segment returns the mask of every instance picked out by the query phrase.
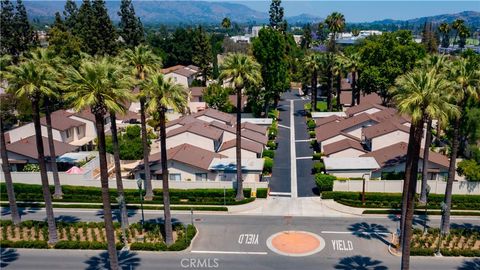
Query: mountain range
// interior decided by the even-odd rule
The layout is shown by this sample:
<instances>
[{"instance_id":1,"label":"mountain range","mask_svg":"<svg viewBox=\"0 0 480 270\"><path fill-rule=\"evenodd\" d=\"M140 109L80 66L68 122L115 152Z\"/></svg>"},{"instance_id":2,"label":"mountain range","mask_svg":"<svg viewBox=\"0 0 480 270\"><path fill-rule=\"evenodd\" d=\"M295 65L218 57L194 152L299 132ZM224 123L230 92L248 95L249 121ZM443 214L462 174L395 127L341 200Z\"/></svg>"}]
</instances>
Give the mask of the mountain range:
<instances>
[{"instance_id":1,"label":"mountain range","mask_svg":"<svg viewBox=\"0 0 480 270\"><path fill-rule=\"evenodd\" d=\"M225 17L229 17L231 21L241 23L260 24L268 22L269 16L267 12L262 12L254 10L240 3L196 1L176 1L133 1L137 16L139 16L144 24L178 24L219 23ZM435 23L444 22L451 22L458 18L464 19L467 24L476 27L480 27L480 12L470 11L465 11L457 14L448 14L426 17L417 18L404 21L389 19L379 21L371 22L373 24L404 24L407 22L410 24L422 24L426 21L430 21ZM65 1L25 1L25 5L28 13L31 19L38 19L42 21L52 21L55 12L62 12L64 7ZM309 14L301 14L296 16L286 17L289 24L302 24L322 21L323 19L317 16ZM105 1L109 14L114 22L120 20L117 14L120 5L120 1ZM78 0L77 5L82 4Z\"/></svg>"}]
</instances>

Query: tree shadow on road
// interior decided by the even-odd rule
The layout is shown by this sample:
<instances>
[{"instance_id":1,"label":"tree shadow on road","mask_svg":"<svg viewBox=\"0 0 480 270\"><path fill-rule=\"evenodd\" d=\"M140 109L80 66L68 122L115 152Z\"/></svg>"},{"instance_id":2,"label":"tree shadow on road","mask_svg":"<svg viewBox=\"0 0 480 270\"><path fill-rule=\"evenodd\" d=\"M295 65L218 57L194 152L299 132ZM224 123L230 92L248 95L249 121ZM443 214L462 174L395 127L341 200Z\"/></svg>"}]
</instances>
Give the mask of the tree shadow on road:
<instances>
[{"instance_id":1,"label":"tree shadow on road","mask_svg":"<svg viewBox=\"0 0 480 270\"><path fill-rule=\"evenodd\" d=\"M384 226L379 224L373 223L370 224L365 222L360 222L362 223L356 223L349 226L348 229L350 231L357 237L369 240L373 239L377 239L387 245L391 245L391 243L386 240L385 239L385 238L389 233L388 229Z\"/></svg>"},{"instance_id":2,"label":"tree shadow on road","mask_svg":"<svg viewBox=\"0 0 480 270\"><path fill-rule=\"evenodd\" d=\"M55 218L56 222L60 222L73 223L81 221L79 220L81 219L75 216L67 215L61 215Z\"/></svg>"},{"instance_id":3,"label":"tree shadow on road","mask_svg":"<svg viewBox=\"0 0 480 270\"><path fill-rule=\"evenodd\" d=\"M456 224L458 223L453 223L450 225L452 229L466 229L480 231L480 226L478 225L474 225L470 223Z\"/></svg>"},{"instance_id":4,"label":"tree shadow on road","mask_svg":"<svg viewBox=\"0 0 480 270\"><path fill-rule=\"evenodd\" d=\"M120 222L121 218L121 214L119 210L117 209L112 209L112 216L114 221L116 221ZM136 215L136 214L138 210L136 209L127 209L127 217L130 218ZM100 210L98 210L95 215L103 219L104 217L104 210L102 209Z\"/></svg>"},{"instance_id":5,"label":"tree shadow on road","mask_svg":"<svg viewBox=\"0 0 480 270\"><path fill-rule=\"evenodd\" d=\"M430 219L428 215L427 215L425 220L425 215L420 215L422 216L414 216L412 225L416 225L423 226L426 220L427 226L425 227L430 228L428 225L428 224L430 221ZM400 222L401 216L400 218L400 214L389 214L388 217L391 221L398 222Z\"/></svg>"},{"instance_id":6,"label":"tree shadow on road","mask_svg":"<svg viewBox=\"0 0 480 270\"><path fill-rule=\"evenodd\" d=\"M477 258L470 261L464 261L462 265L457 269L459 270L480 270L480 258Z\"/></svg>"},{"instance_id":7,"label":"tree shadow on road","mask_svg":"<svg viewBox=\"0 0 480 270\"><path fill-rule=\"evenodd\" d=\"M118 251L118 260L120 269L131 270L137 269L140 265L141 260L135 252L125 251ZM106 269L104 270L110 269L110 264L109 259L108 252L103 252L97 256L95 256L90 258L84 262L88 265L86 270L101 270Z\"/></svg>"},{"instance_id":8,"label":"tree shadow on road","mask_svg":"<svg viewBox=\"0 0 480 270\"><path fill-rule=\"evenodd\" d=\"M19 215L22 216L29 214L32 214L37 212L41 209L39 204L31 204L31 206L27 207L18 207ZM2 207L1 210L1 216L11 215L10 207Z\"/></svg>"},{"instance_id":9,"label":"tree shadow on road","mask_svg":"<svg viewBox=\"0 0 480 270\"><path fill-rule=\"evenodd\" d=\"M1 269L5 268L12 262L17 260L19 256L18 252L14 249L8 248L0 248L0 267Z\"/></svg>"},{"instance_id":10,"label":"tree shadow on road","mask_svg":"<svg viewBox=\"0 0 480 270\"><path fill-rule=\"evenodd\" d=\"M385 266L381 266L382 262L383 261L375 260L369 257L365 257L358 255L355 256L342 258L338 263L338 264L334 266L335 269L350 270L385 270L389 269Z\"/></svg>"}]
</instances>

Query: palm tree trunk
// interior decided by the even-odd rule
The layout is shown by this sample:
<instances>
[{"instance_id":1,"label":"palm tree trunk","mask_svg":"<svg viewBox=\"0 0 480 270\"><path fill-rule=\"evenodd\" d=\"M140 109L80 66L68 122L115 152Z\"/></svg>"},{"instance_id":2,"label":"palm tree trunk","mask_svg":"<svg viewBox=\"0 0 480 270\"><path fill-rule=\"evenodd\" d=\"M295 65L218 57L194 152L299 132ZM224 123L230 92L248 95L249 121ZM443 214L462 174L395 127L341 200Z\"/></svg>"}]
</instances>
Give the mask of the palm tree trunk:
<instances>
[{"instance_id":1,"label":"palm tree trunk","mask_svg":"<svg viewBox=\"0 0 480 270\"><path fill-rule=\"evenodd\" d=\"M328 111L330 111L330 113L333 109L332 99L333 79L333 75L330 67L329 66L327 73L327 103Z\"/></svg>"},{"instance_id":2,"label":"palm tree trunk","mask_svg":"<svg viewBox=\"0 0 480 270\"><path fill-rule=\"evenodd\" d=\"M61 199L63 196L62 188L60 182L58 172L58 168L56 160L56 155L54 143L53 139L53 135L51 119L50 102L46 101L46 107L45 105L46 113L46 120L47 128L48 142L50 154L50 160L52 171L54 183L55 190L53 196L53 198L57 199Z\"/></svg>"},{"instance_id":3,"label":"palm tree trunk","mask_svg":"<svg viewBox=\"0 0 480 270\"><path fill-rule=\"evenodd\" d=\"M145 189L146 193L144 198L148 201L153 199L153 192L151 180L151 176L149 162L149 158L150 148L148 144L147 137L146 123L145 108L145 99L141 97L140 102L141 125L142 140L143 152L144 163L145 179Z\"/></svg>"},{"instance_id":4,"label":"palm tree trunk","mask_svg":"<svg viewBox=\"0 0 480 270\"><path fill-rule=\"evenodd\" d=\"M237 188L236 201L240 201L244 199L243 190L242 166L241 163L241 98L242 94L241 89L237 89L237 97L236 128L236 158L237 180Z\"/></svg>"},{"instance_id":5,"label":"palm tree trunk","mask_svg":"<svg viewBox=\"0 0 480 270\"><path fill-rule=\"evenodd\" d=\"M427 126L424 150L422 168L422 176L421 189L420 200L419 198L420 203L425 204L427 201L427 188L429 156L429 150L432 139L431 128L432 130L432 119L428 118L427 122Z\"/></svg>"},{"instance_id":6,"label":"palm tree trunk","mask_svg":"<svg viewBox=\"0 0 480 270\"><path fill-rule=\"evenodd\" d=\"M58 240L56 227L53 209L52 204L52 197L50 192L45 159L44 151L43 140L41 132L40 115L39 116L40 111L38 101L39 100L35 98L32 102L33 112L33 116L38 156L38 162L40 169L40 174L42 186L42 190L45 204L45 209L46 213L49 236L48 244L55 244Z\"/></svg>"},{"instance_id":7,"label":"palm tree trunk","mask_svg":"<svg viewBox=\"0 0 480 270\"><path fill-rule=\"evenodd\" d=\"M118 270L119 268L118 260L115 242L114 229L113 224L109 190L108 177L106 154L105 132L104 129L104 118L102 113L96 112L95 116L98 144L99 157L100 167L100 172L101 188L102 198L105 229L107 242L109 259L110 263L110 269L114 270Z\"/></svg>"},{"instance_id":8,"label":"palm tree trunk","mask_svg":"<svg viewBox=\"0 0 480 270\"><path fill-rule=\"evenodd\" d=\"M21 220L18 210L16 202L13 184L12 177L10 172L10 168L8 160L8 156L6 148L5 136L4 133L3 120L0 116L0 151L2 162L2 172L4 173L6 186L7 194L11 216L13 224L17 226L20 224Z\"/></svg>"},{"instance_id":9,"label":"palm tree trunk","mask_svg":"<svg viewBox=\"0 0 480 270\"><path fill-rule=\"evenodd\" d=\"M407 164L410 163L410 169L408 173L406 169L405 181L409 181L407 196L406 207L401 207L406 209L405 221L403 226L402 241L402 251L401 270L408 270L410 262L410 251L412 235L412 229L414 209L414 201L416 192L418 168L419 157L423 132L424 121L422 119L415 123L411 123L415 126L413 140L409 144L407 156Z\"/></svg>"},{"instance_id":10,"label":"palm tree trunk","mask_svg":"<svg viewBox=\"0 0 480 270\"><path fill-rule=\"evenodd\" d=\"M312 86L310 87L312 87L311 110L312 112L316 111L317 97L318 94L317 89L317 72L318 71L314 70L312 76L311 82Z\"/></svg>"},{"instance_id":11,"label":"palm tree trunk","mask_svg":"<svg viewBox=\"0 0 480 270\"><path fill-rule=\"evenodd\" d=\"M445 203L441 226L441 230L443 234L449 234L450 224L450 211L452 200L452 191L453 181L455 180L456 166L456 160L458 152L459 145L460 131L461 117L455 120L453 131L452 144L450 159L449 170L445 193L444 202Z\"/></svg>"},{"instance_id":12,"label":"palm tree trunk","mask_svg":"<svg viewBox=\"0 0 480 270\"><path fill-rule=\"evenodd\" d=\"M113 150L115 170L116 182L118 197L124 201L119 203L120 219L122 230L123 236L121 237L126 237L125 233L128 226L128 218L126 205L123 184L121 173L121 169L119 151L118 134L116 124L116 115L113 111L110 114L111 123L112 143ZM126 238L124 238L124 242L126 245Z\"/></svg>"},{"instance_id":13,"label":"palm tree trunk","mask_svg":"<svg viewBox=\"0 0 480 270\"><path fill-rule=\"evenodd\" d=\"M352 95L351 106L355 106L356 98L357 93L356 92L357 88L356 90L356 72L354 71L351 73L352 77Z\"/></svg>"},{"instance_id":14,"label":"palm tree trunk","mask_svg":"<svg viewBox=\"0 0 480 270\"><path fill-rule=\"evenodd\" d=\"M355 82L355 88L357 88L356 90L357 100L357 105L360 105L361 91L361 89L358 89L356 84ZM361 74L359 70L358 73L358 78L360 79Z\"/></svg>"},{"instance_id":15,"label":"palm tree trunk","mask_svg":"<svg viewBox=\"0 0 480 270\"><path fill-rule=\"evenodd\" d=\"M337 94L336 101L337 99L337 110L340 111L341 109L341 100L340 102L341 94L341 80L342 75L339 71L339 74L337 76Z\"/></svg>"},{"instance_id":16,"label":"palm tree trunk","mask_svg":"<svg viewBox=\"0 0 480 270\"><path fill-rule=\"evenodd\" d=\"M165 237L165 241L167 245L171 245L173 242L173 238L171 218L170 205L169 187L168 170L167 162L168 162L166 142L166 119L165 114L166 108L160 108L159 112L160 118L160 131L161 153L162 179L163 196L164 210L164 219Z\"/></svg>"}]
</instances>

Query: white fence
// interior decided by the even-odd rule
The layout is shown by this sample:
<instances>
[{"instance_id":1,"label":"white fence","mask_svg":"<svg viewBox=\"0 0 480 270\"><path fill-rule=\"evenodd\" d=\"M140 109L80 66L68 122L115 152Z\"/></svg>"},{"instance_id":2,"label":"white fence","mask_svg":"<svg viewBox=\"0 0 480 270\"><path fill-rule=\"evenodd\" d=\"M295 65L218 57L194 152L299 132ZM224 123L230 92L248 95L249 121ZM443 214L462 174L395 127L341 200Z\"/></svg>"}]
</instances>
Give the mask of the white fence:
<instances>
[{"instance_id":1,"label":"white fence","mask_svg":"<svg viewBox=\"0 0 480 270\"><path fill-rule=\"evenodd\" d=\"M365 188L366 192L400 193L402 192L403 186L403 180L371 180L369 181L365 181ZM454 194L461 194L480 195L480 182L460 181L453 183L452 192ZM363 180L344 180L346 181L335 180L333 190L336 191L345 191L362 192ZM430 193L435 194L445 194L446 182L433 180L428 180L428 184L430 187ZM417 186L417 192L420 192L421 186L421 181L418 181Z\"/></svg>"}]
</instances>

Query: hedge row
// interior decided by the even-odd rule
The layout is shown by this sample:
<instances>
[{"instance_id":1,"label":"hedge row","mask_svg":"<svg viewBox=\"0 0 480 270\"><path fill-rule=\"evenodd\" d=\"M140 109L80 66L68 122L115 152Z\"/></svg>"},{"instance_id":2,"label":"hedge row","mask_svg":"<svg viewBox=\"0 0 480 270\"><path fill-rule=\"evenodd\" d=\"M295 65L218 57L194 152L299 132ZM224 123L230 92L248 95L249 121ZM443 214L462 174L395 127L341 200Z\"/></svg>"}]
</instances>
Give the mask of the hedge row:
<instances>
[{"instance_id":1,"label":"hedge row","mask_svg":"<svg viewBox=\"0 0 480 270\"><path fill-rule=\"evenodd\" d=\"M170 189L170 195L171 203L173 204L224 205L224 189ZM101 203L101 189L96 187L69 186L65 184L62 188L64 195L62 200L53 200L56 202L94 202ZM20 184L16 183L14 186L17 201L43 201L41 185ZM140 203L139 192L134 189L125 189L125 198L128 203ZM154 198L150 201L145 201L145 204L163 204L163 194L161 189L154 189ZM226 204L230 205L240 203L235 201L236 191L233 189L226 189ZM5 183L0 183L0 199L6 201ZM115 203L118 192L114 189L110 189L111 201ZM248 188L243 190L245 198L250 198L252 190ZM52 194L55 187L50 186Z\"/></svg>"},{"instance_id":2,"label":"hedge row","mask_svg":"<svg viewBox=\"0 0 480 270\"><path fill-rule=\"evenodd\" d=\"M449 249L441 248L441 254L444 256L453 256L474 257L480 257L480 250L467 250L453 249ZM411 256L433 256L436 251L436 249L430 248L414 248L412 247L410 253L411 251Z\"/></svg>"},{"instance_id":3,"label":"hedge row","mask_svg":"<svg viewBox=\"0 0 480 270\"><path fill-rule=\"evenodd\" d=\"M398 209L371 209L367 210L363 210L362 214L399 214L402 212ZM450 215L457 216L480 216L480 212L464 211L451 211ZM441 211L437 210L428 210L427 214L430 215L441 215ZM418 209L414 211L414 214L421 215L425 214L425 210Z\"/></svg>"},{"instance_id":4,"label":"hedge row","mask_svg":"<svg viewBox=\"0 0 480 270\"><path fill-rule=\"evenodd\" d=\"M372 193L366 192L366 202L365 207L372 208L400 208L402 195L401 193ZM322 198L327 199L333 199L338 202L344 204L355 207L363 207L361 200L361 192L345 192L334 191L330 192L322 192ZM452 195L452 209L467 210L476 210L480 209L480 195ZM440 194L429 194L428 199L428 209L440 209L440 206L444 199L444 195ZM417 204L416 207L420 207Z\"/></svg>"},{"instance_id":5,"label":"hedge row","mask_svg":"<svg viewBox=\"0 0 480 270\"><path fill-rule=\"evenodd\" d=\"M267 198L268 193L268 189L266 188L257 188L257 190L256 197L259 198Z\"/></svg>"},{"instance_id":6,"label":"hedge row","mask_svg":"<svg viewBox=\"0 0 480 270\"><path fill-rule=\"evenodd\" d=\"M131 250L157 251L178 251L183 250L189 247L192 240L196 234L196 228L192 225L188 225L186 229L186 233L179 236L179 237L175 243L167 247L165 243L148 243L136 242L131 244L130 247Z\"/></svg>"},{"instance_id":7,"label":"hedge row","mask_svg":"<svg viewBox=\"0 0 480 270\"><path fill-rule=\"evenodd\" d=\"M28 248L43 249L47 249L49 244L45 241L35 240L28 241L24 240L18 241L17 241L4 240L0 241L0 246L3 248Z\"/></svg>"}]
</instances>

